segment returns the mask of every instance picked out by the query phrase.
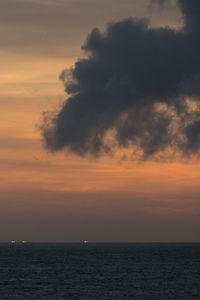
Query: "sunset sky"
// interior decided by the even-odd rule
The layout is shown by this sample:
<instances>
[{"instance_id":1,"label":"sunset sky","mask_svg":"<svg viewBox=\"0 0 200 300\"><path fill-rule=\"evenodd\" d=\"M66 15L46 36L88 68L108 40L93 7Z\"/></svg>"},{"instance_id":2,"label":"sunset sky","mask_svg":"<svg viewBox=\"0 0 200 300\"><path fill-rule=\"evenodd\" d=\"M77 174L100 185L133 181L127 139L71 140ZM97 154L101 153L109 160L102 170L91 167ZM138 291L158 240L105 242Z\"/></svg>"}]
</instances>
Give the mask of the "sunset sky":
<instances>
[{"instance_id":1,"label":"sunset sky","mask_svg":"<svg viewBox=\"0 0 200 300\"><path fill-rule=\"evenodd\" d=\"M149 158L145 160L125 158L116 151L115 155L102 154L98 158L89 155L79 156L65 148L57 152L52 152L44 146L40 128L43 121L43 112L58 111L67 97L63 84L58 78L63 69L70 68L79 59L87 55L80 49L92 29L96 27L104 29L107 23L117 21L130 16L149 19L151 27L170 27L177 31L183 24L182 15L174 0L162 7L147 0L0 0L0 87L0 241L21 240L45 242L56 241L78 242L83 240L112 242L113 241L143 242L156 241L200 241L200 162L197 156L161 158Z\"/></svg>"}]
</instances>

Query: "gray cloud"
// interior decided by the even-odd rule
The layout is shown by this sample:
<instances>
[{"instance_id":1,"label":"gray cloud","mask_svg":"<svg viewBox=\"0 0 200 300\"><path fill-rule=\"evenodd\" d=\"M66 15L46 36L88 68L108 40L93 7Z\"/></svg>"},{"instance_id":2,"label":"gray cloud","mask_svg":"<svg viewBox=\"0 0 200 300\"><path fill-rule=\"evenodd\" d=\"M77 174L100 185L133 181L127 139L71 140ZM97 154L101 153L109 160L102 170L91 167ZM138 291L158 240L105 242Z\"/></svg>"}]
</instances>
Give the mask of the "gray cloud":
<instances>
[{"instance_id":1,"label":"gray cloud","mask_svg":"<svg viewBox=\"0 0 200 300\"><path fill-rule=\"evenodd\" d=\"M112 152L115 147L125 148L129 146L139 148L142 152L144 157L148 158L170 147L178 150L185 154L198 154L200 144L200 110L198 101L200 97L199 88L200 63L199 50L200 1L196 0L179 0L178 4L183 14L184 26L180 31L167 28L152 28L145 19L128 18L108 25L107 29L104 33L97 28L93 29L82 48L87 54L86 58L77 60L73 68L62 72L61 77L65 85L68 98L56 115L46 115L42 129L44 140L47 147L54 151L65 149L69 150L79 155L92 155L97 156L104 152ZM196 102L188 101L187 97L196 98ZM108 141L108 135L112 135L112 143Z\"/></svg>"}]
</instances>

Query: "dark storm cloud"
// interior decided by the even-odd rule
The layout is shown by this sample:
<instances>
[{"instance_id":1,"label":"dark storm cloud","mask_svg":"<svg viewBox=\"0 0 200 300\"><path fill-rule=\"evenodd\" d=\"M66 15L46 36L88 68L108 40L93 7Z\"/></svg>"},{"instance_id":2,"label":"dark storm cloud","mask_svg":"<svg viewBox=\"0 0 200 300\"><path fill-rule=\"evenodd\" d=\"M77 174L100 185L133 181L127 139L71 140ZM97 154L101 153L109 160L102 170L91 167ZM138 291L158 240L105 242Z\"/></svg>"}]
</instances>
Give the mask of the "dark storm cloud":
<instances>
[{"instance_id":1,"label":"dark storm cloud","mask_svg":"<svg viewBox=\"0 0 200 300\"><path fill-rule=\"evenodd\" d=\"M179 31L167 28L151 28L146 20L140 20L133 18L129 18L108 25L106 32L102 32L97 28L93 29L83 47L87 54L86 58L78 60L72 69L63 71L61 78L65 84L66 90L69 96L58 113L52 116L45 114L45 121L43 125L43 134L46 146L52 150L59 150L65 148L79 155L91 154L96 156L103 152L111 152L114 147L139 147L145 158L154 155L168 147L172 147L180 150L186 154L197 153L199 149L200 112L198 101L200 97L199 84L200 69L199 44L200 0L179 0L178 4L183 13L184 27ZM188 101L186 97L195 97L196 101ZM108 139L112 135L113 139Z\"/></svg>"}]
</instances>

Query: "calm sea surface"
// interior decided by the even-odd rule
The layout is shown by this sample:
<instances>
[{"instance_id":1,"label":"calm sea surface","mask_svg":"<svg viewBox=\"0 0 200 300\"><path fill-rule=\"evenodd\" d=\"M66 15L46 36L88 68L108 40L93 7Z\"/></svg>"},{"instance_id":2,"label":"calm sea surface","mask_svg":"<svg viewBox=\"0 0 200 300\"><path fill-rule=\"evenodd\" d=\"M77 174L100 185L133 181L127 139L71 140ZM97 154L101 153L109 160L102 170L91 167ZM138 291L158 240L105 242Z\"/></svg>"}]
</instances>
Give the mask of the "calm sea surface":
<instances>
[{"instance_id":1,"label":"calm sea surface","mask_svg":"<svg viewBox=\"0 0 200 300\"><path fill-rule=\"evenodd\" d=\"M168 300L172 299L181 300L200 299L200 244L30 244L0 244L0 299L11 299L15 300L20 299L49 299L124 299L159 300L164 299Z\"/></svg>"}]
</instances>

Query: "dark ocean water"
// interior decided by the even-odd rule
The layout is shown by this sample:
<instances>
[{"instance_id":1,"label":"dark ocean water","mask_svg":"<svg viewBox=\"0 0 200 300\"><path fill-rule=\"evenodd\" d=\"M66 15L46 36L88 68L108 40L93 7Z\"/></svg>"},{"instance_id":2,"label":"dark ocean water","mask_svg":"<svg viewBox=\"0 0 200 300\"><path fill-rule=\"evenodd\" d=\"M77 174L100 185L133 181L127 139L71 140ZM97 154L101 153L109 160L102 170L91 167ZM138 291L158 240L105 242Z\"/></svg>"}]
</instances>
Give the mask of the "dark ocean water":
<instances>
[{"instance_id":1,"label":"dark ocean water","mask_svg":"<svg viewBox=\"0 0 200 300\"><path fill-rule=\"evenodd\" d=\"M172 299L181 300L200 299L200 244L30 244L0 244L0 299L11 299L15 300L20 299L49 299L124 299L159 300L164 299L168 300Z\"/></svg>"}]
</instances>

